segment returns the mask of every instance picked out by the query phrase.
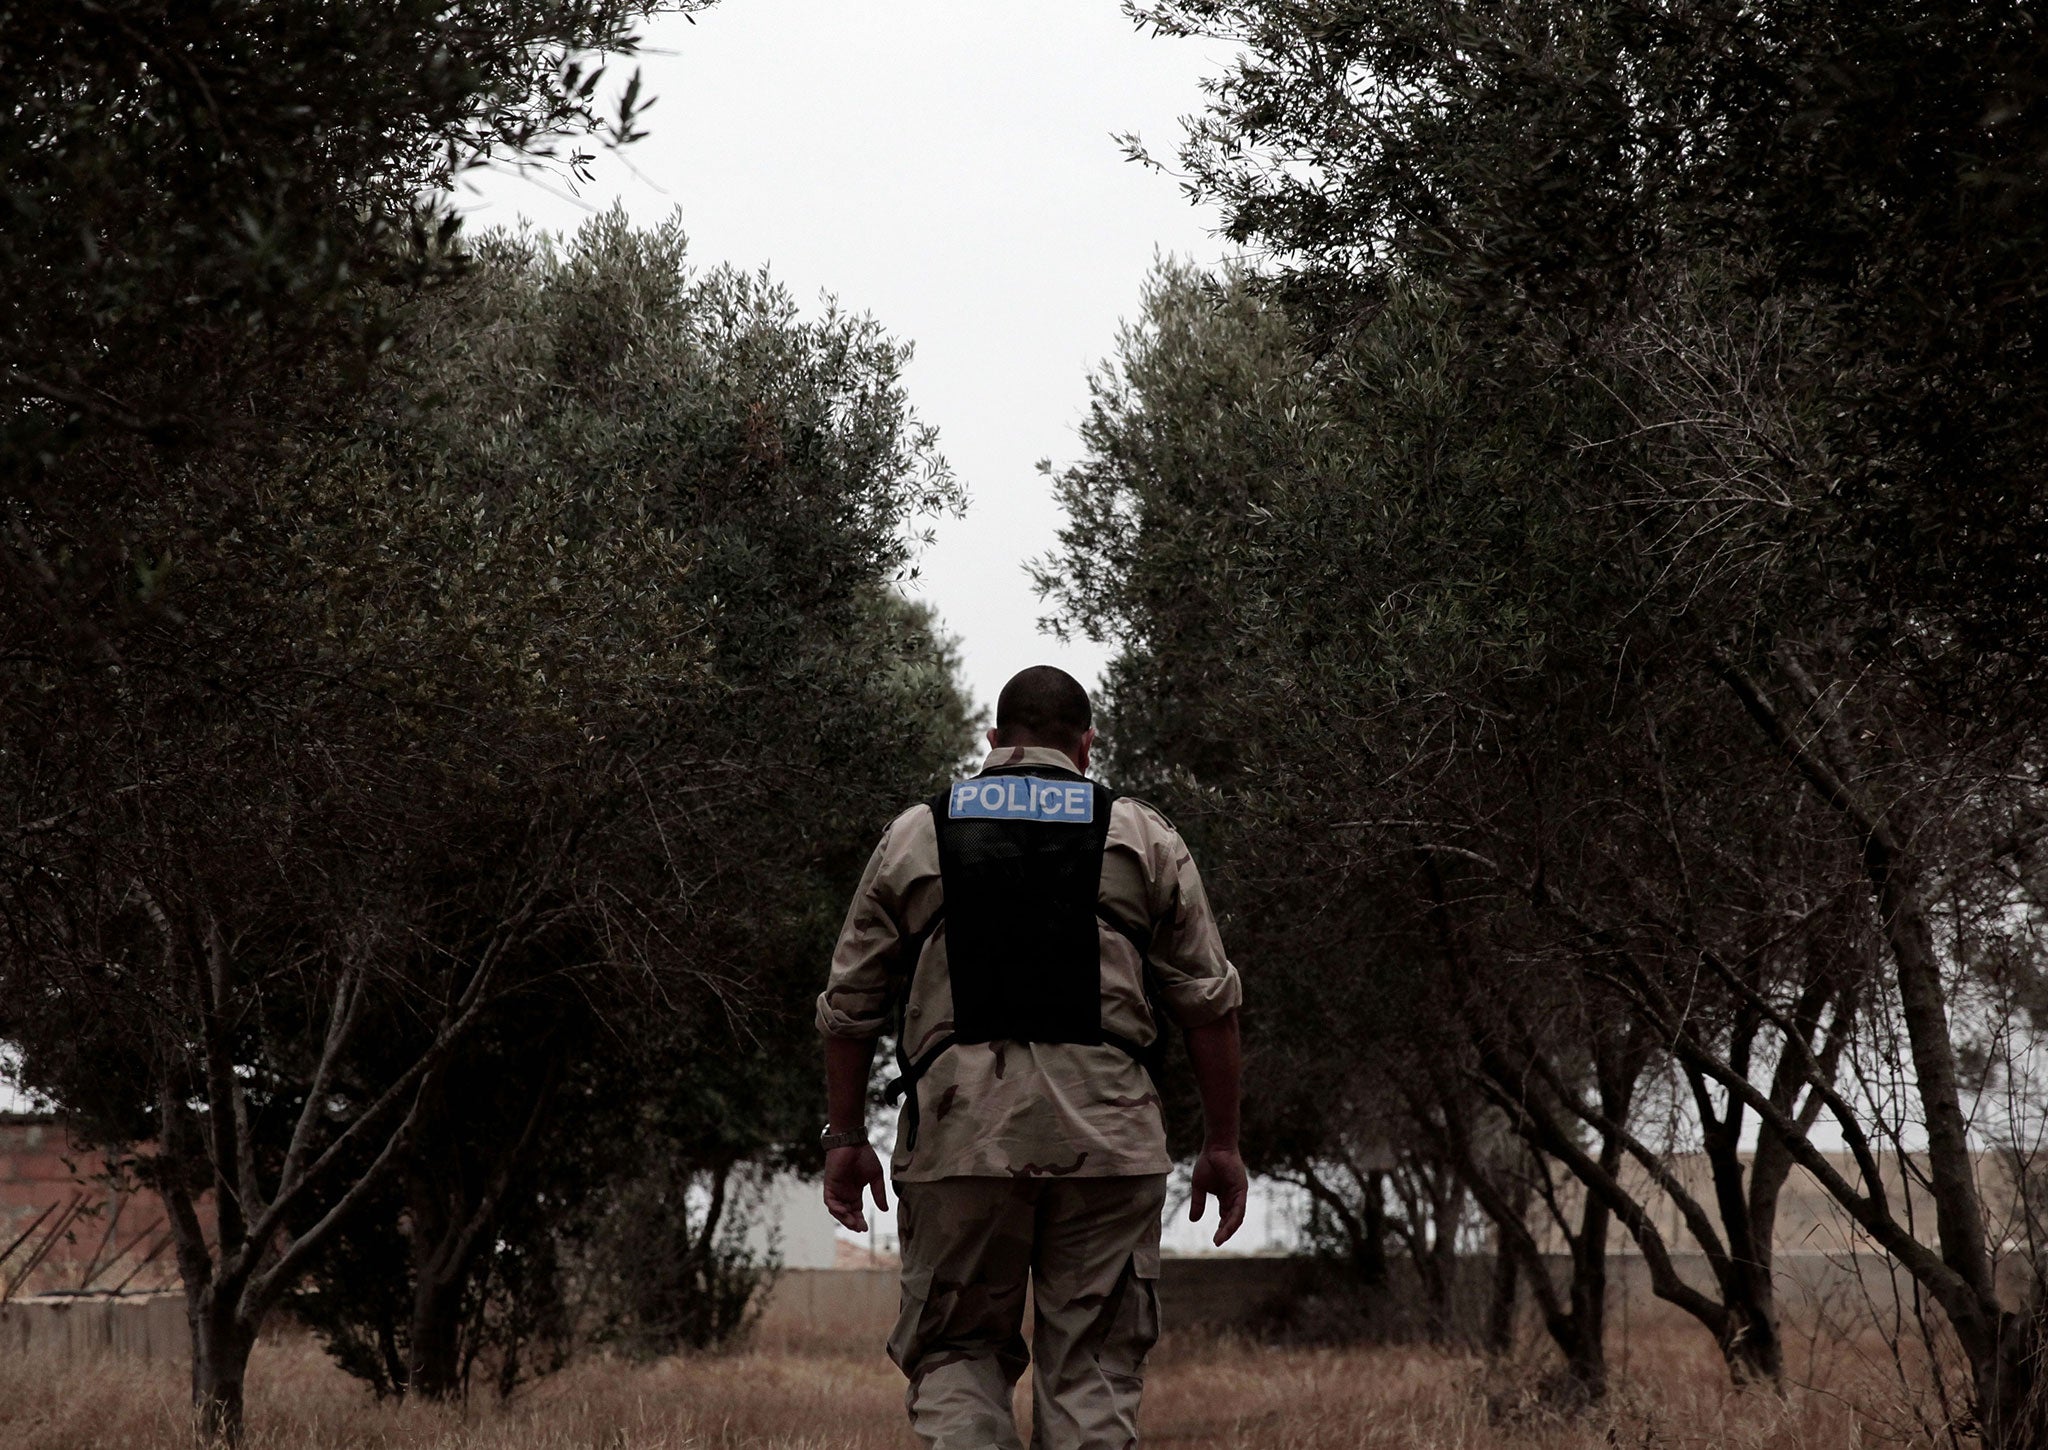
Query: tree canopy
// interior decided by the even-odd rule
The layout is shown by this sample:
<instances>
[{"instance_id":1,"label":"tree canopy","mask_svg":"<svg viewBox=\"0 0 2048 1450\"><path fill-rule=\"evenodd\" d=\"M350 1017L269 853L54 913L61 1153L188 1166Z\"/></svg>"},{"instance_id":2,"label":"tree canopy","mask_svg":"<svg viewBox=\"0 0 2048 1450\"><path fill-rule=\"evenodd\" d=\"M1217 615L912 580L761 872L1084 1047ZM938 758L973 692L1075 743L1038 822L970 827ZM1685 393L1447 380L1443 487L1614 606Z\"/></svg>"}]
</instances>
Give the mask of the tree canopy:
<instances>
[{"instance_id":1,"label":"tree canopy","mask_svg":"<svg viewBox=\"0 0 2048 1450\"><path fill-rule=\"evenodd\" d=\"M791 991L875 822L944 773L964 748L967 714L946 643L896 592L925 522L960 495L899 384L906 348L857 315L804 316L765 276L689 269L678 225L640 234L613 215L565 245L506 236L478 246L465 274L401 305L406 339L374 377L327 396L328 428L283 430L255 450L186 450L136 438L148 479L75 500L115 536L155 542L119 587L10 611L1 750L9 768L4 1037L20 1048L20 1076L99 1142L133 1145L133 1165L170 1203L194 1325L196 1386L214 1425L233 1431L248 1346L282 1296L380 1206L417 1224L406 1381L431 1394L452 1388L449 1333L496 1232L544 1192L530 1154L598 1060L761 1063L808 1024ZM723 1162L781 1152L814 1088L780 1075L750 1111L728 1096ZM606 1122L643 1143L684 1119L643 1084ZM35 557L62 558L69 524L52 511L29 511L13 536ZM469 1075L510 1075L496 1132ZM75 450L67 470L115 455ZM14 575L28 601L48 582Z\"/></svg>"},{"instance_id":2,"label":"tree canopy","mask_svg":"<svg viewBox=\"0 0 2048 1450\"><path fill-rule=\"evenodd\" d=\"M1599 1317L1609 1220L1635 1237L1658 1291L1715 1335L1737 1379L1778 1375L1769 1242L1778 1191L1796 1162L1934 1298L1973 1371L1967 1396L1990 1443L2034 1443L2033 1308L2014 1311L1992 1287L2007 1225L1978 1189L1971 1155L1995 1129L1980 1116L1996 1083L2027 1102L2039 897L2033 842L2043 419L2014 396L2038 360L2042 36L2018 10L1911 6L1312 6L1247 2L1132 6L1159 29L1238 41L1178 162L1260 260L1240 274L1164 273L1096 389L1081 461L1055 476L1071 524L1040 576L1067 626L1113 642L1115 766L1211 835L1250 962L1276 1000L1254 1058L1272 1162L1361 1227L1395 1213L1389 1175L1414 1158L1447 1164L1514 1257L1581 1394L1604 1384ZM1916 1239L1878 1164L1924 1127L1940 1247ZM1666 1193L1713 1282L1686 1282L1628 1174ZM1551 1285L1525 1226L1532 1205L1555 1218L1572 1252L1568 1284ZM1678 1182L1669 1155L1696 1146L1712 1165L1711 1193ZM1856 1158L1846 1175L1815 1144L1822 1118Z\"/></svg>"}]
</instances>

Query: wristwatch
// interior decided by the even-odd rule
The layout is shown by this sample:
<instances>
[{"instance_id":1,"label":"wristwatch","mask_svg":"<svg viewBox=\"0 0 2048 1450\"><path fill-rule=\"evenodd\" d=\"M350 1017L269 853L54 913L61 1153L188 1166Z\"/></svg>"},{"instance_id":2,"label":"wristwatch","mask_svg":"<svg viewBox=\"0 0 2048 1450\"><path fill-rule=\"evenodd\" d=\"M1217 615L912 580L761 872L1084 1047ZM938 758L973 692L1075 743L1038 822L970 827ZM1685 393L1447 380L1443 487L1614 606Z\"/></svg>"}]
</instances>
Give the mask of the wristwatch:
<instances>
[{"instance_id":1,"label":"wristwatch","mask_svg":"<svg viewBox=\"0 0 2048 1450\"><path fill-rule=\"evenodd\" d=\"M828 1152L840 1148L867 1145L869 1141L865 1127L860 1127L834 1132L828 1123L821 1133L820 1142L823 1149Z\"/></svg>"}]
</instances>

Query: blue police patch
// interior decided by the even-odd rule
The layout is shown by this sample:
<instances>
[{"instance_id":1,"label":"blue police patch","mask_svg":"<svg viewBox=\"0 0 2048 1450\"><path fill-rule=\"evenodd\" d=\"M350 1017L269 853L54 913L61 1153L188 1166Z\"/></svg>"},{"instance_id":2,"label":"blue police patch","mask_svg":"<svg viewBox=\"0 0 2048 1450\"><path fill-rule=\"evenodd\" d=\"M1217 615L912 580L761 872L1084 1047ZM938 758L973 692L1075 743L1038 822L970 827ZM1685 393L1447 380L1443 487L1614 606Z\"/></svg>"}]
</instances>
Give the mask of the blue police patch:
<instances>
[{"instance_id":1,"label":"blue police patch","mask_svg":"<svg viewBox=\"0 0 2048 1450\"><path fill-rule=\"evenodd\" d=\"M1093 783L1012 775L987 777L956 783L949 791L949 818L1086 824L1093 821L1095 794Z\"/></svg>"}]
</instances>

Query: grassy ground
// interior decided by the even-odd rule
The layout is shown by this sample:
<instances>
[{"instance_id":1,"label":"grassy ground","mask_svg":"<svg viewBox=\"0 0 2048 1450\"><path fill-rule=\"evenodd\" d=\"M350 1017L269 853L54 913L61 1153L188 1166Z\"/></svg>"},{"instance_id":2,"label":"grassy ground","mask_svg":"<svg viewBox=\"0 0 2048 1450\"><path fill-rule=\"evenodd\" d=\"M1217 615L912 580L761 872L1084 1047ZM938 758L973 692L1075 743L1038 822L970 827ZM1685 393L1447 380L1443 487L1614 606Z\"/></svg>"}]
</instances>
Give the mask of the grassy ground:
<instances>
[{"instance_id":1,"label":"grassy ground","mask_svg":"<svg viewBox=\"0 0 2048 1450\"><path fill-rule=\"evenodd\" d=\"M1170 1338L1155 1356L1144 1411L1145 1444L1222 1450L1655 1450L1660 1447L1732 1447L1736 1450L1841 1450L1850 1446L1928 1442L1881 1361L1837 1346L1794 1367L1810 1384L1784 1396L1734 1392L1697 1335L1636 1335L1626 1379L1608 1407L1573 1419L1542 1409L1529 1392L1537 1367L1495 1368L1471 1357L1411 1349L1285 1350ZM849 1450L912 1445L903 1423L901 1378L879 1355L756 1351L643 1365L585 1363L527 1390L504 1406L483 1399L465 1411L377 1403L301 1338L259 1348L250 1385L251 1450L679 1450L683 1447L812 1447ZM174 1370L104 1362L94 1365L0 1364L0 1445L32 1450L189 1450L185 1390Z\"/></svg>"}]
</instances>

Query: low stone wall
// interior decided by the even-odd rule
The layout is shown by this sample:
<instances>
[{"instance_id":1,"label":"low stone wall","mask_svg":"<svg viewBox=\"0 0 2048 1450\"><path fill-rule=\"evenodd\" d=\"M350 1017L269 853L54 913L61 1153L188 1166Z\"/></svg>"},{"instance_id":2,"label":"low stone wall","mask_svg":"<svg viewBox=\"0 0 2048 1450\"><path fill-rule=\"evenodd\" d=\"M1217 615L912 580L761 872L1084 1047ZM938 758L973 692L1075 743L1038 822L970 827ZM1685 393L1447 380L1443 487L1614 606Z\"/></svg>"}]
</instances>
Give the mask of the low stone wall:
<instances>
[{"instance_id":1,"label":"low stone wall","mask_svg":"<svg viewBox=\"0 0 2048 1450\"><path fill-rule=\"evenodd\" d=\"M189 1362L189 1336L183 1294L169 1293L113 1297L75 1296L33 1297L0 1305L0 1354L45 1356L63 1363L108 1356L179 1365Z\"/></svg>"}]
</instances>

